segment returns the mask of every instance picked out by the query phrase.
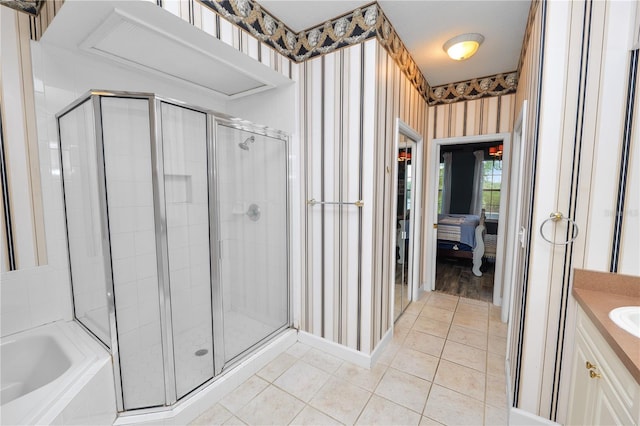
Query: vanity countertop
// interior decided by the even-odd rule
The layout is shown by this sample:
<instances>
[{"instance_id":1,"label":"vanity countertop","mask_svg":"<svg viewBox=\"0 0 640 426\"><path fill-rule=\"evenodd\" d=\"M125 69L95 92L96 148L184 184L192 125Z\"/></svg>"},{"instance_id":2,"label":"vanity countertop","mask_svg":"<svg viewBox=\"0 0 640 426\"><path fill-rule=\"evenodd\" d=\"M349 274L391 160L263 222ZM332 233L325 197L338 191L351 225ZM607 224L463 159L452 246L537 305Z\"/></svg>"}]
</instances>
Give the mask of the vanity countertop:
<instances>
[{"instance_id":1,"label":"vanity countertop","mask_svg":"<svg viewBox=\"0 0 640 426\"><path fill-rule=\"evenodd\" d=\"M609 317L609 312L613 309L624 306L640 306L640 277L617 274L576 269L574 273L573 294L579 304L634 378L640 385L640 339L618 327Z\"/></svg>"}]
</instances>

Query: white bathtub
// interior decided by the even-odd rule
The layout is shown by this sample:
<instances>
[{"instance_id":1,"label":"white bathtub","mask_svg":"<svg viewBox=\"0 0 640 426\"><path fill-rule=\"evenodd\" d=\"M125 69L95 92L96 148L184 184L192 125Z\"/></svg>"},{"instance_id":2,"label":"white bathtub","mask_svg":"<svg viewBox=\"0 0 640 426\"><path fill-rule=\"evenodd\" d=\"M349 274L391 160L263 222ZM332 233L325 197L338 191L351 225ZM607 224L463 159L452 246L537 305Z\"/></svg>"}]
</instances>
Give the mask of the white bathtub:
<instances>
[{"instance_id":1,"label":"white bathtub","mask_svg":"<svg viewBox=\"0 0 640 426\"><path fill-rule=\"evenodd\" d=\"M73 322L56 322L0 339L0 401L0 423L4 425L23 424L67 424L72 423L101 424L112 423L116 415L113 379L109 354L78 325Z\"/></svg>"}]
</instances>

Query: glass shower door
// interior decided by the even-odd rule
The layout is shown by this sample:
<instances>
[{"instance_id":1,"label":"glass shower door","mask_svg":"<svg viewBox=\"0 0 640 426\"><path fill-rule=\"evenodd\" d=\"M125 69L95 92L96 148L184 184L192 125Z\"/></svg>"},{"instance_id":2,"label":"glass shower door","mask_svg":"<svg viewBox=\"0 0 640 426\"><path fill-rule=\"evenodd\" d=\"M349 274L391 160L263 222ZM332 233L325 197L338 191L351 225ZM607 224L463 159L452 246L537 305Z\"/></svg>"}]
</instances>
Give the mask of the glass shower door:
<instances>
[{"instance_id":1,"label":"glass shower door","mask_svg":"<svg viewBox=\"0 0 640 426\"><path fill-rule=\"evenodd\" d=\"M176 394L178 400L212 377L214 372L213 353L210 264L207 134L207 120L206 113L167 103L161 101L161 117L164 183L164 197L166 212L168 256L171 302L171 317Z\"/></svg>"},{"instance_id":2,"label":"glass shower door","mask_svg":"<svg viewBox=\"0 0 640 426\"><path fill-rule=\"evenodd\" d=\"M217 291L219 315L222 319L223 355L225 364L288 324L288 298L287 223L287 149L285 140L257 134L218 124L216 130L216 170L218 211L219 265L220 284Z\"/></svg>"}]
</instances>

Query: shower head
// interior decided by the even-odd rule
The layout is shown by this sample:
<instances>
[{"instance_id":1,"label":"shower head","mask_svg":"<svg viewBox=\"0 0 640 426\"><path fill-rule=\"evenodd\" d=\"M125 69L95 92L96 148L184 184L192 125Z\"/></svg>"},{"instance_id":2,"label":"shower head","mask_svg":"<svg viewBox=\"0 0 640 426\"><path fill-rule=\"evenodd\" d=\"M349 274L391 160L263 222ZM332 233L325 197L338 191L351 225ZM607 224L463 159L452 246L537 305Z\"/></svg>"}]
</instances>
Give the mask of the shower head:
<instances>
[{"instance_id":1,"label":"shower head","mask_svg":"<svg viewBox=\"0 0 640 426\"><path fill-rule=\"evenodd\" d=\"M238 144L238 145L241 149L246 150L248 151L249 149L248 143L254 143L255 141L255 137L253 136L248 137L245 141Z\"/></svg>"}]
</instances>

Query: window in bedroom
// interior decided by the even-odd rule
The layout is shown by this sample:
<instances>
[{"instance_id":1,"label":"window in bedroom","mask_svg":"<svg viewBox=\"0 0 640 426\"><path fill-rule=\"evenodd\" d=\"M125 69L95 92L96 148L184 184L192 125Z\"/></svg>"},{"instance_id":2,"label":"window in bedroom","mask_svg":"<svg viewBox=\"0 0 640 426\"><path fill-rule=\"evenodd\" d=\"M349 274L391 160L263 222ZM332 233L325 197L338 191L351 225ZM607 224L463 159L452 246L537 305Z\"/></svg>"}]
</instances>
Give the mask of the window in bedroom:
<instances>
[{"instance_id":1,"label":"window in bedroom","mask_svg":"<svg viewBox=\"0 0 640 426\"><path fill-rule=\"evenodd\" d=\"M500 192L502 172L502 159L494 159L483 161L483 209L485 209L486 217L489 219L498 219L499 215L500 201Z\"/></svg>"}]
</instances>

